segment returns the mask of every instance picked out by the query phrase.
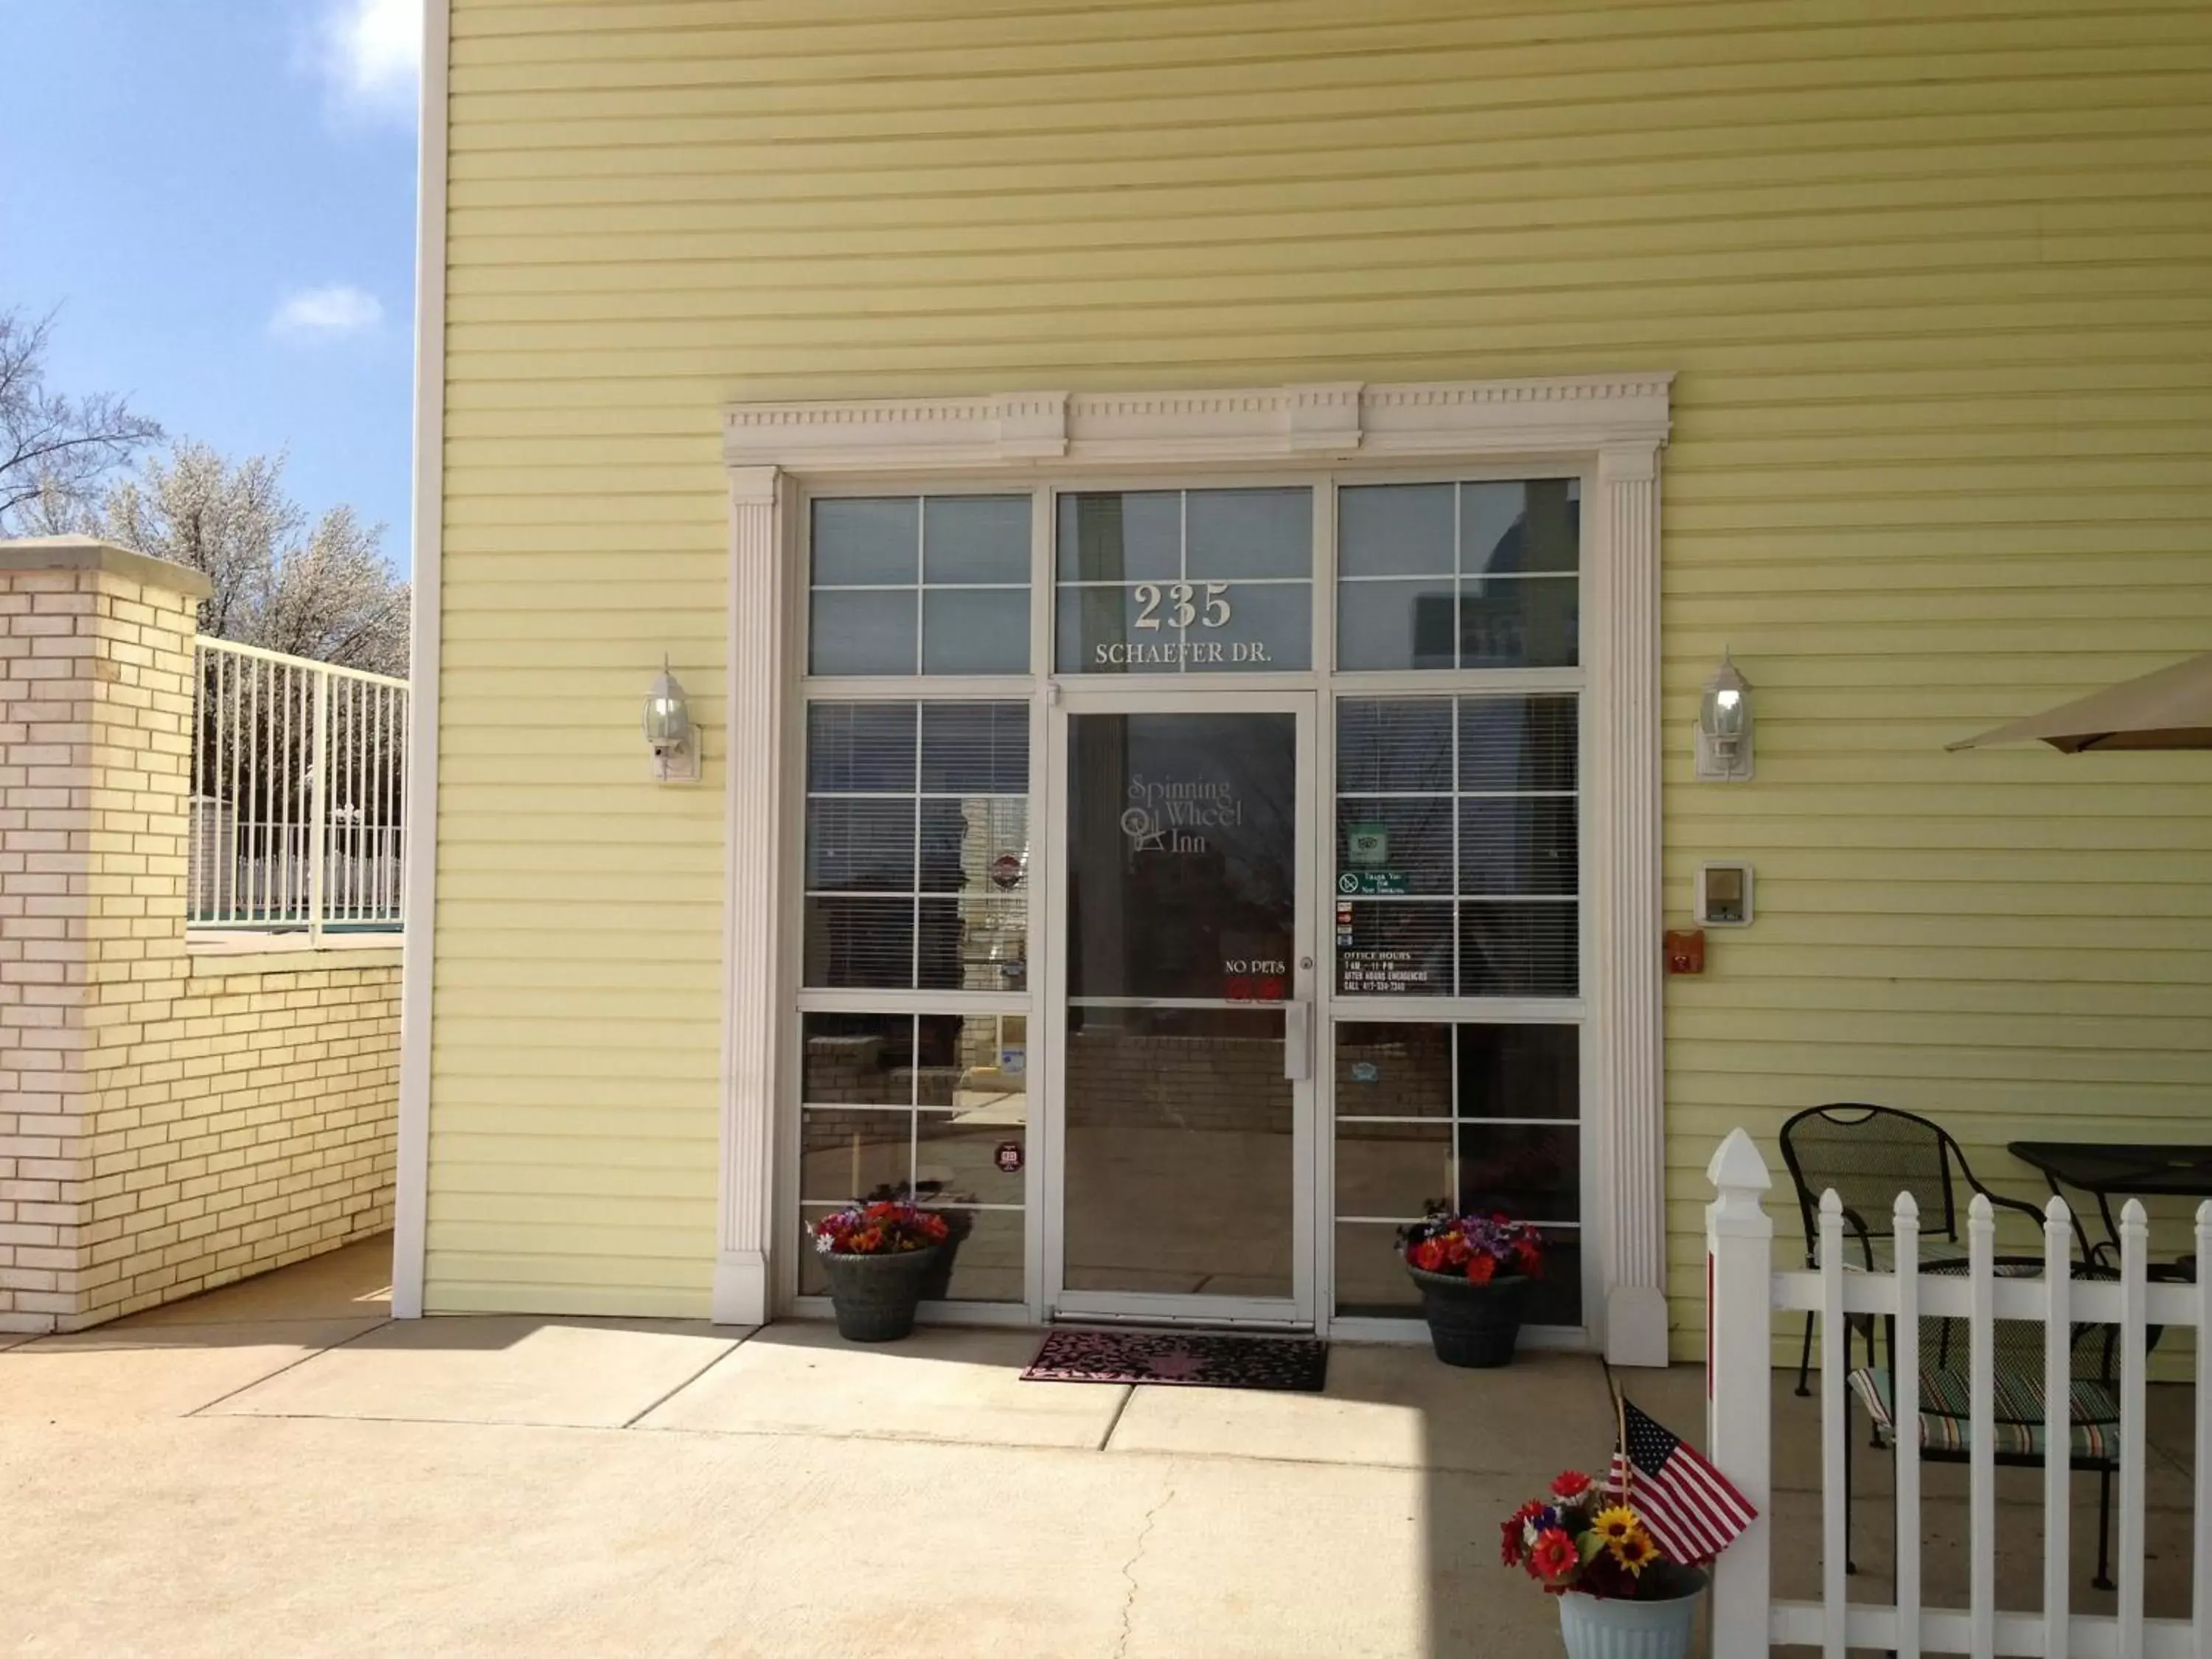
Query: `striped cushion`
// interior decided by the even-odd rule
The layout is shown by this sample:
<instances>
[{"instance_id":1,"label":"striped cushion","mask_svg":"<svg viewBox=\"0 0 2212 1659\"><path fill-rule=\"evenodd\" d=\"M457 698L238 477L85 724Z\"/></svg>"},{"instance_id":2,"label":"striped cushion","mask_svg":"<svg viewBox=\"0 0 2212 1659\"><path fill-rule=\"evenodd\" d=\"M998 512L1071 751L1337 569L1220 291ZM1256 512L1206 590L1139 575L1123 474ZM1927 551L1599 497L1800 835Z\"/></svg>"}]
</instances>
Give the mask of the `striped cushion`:
<instances>
[{"instance_id":1,"label":"striped cushion","mask_svg":"<svg viewBox=\"0 0 2212 1659\"><path fill-rule=\"evenodd\" d=\"M2040 1376L2004 1372L1995 1379L1993 1389L1995 1456L2041 1459L2045 1449L2043 1385ZM1920 1380L1920 1446L1926 1452L1963 1454L1970 1449L1968 1377L1963 1370L1923 1369ZM2094 1381L2075 1380L2072 1385L2070 1460L2104 1462L2118 1458L2118 1404L2109 1389ZM1884 1442L1893 1443L1893 1382L1887 1368L1863 1368L1850 1372L1848 1380L1871 1416Z\"/></svg>"},{"instance_id":2,"label":"striped cushion","mask_svg":"<svg viewBox=\"0 0 2212 1659\"><path fill-rule=\"evenodd\" d=\"M1845 1271L1866 1272L1868 1255L1871 1254L1874 1271L1885 1273L1895 1271L1895 1240L1887 1235L1864 1239L1848 1232L1843 1241ZM1918 1261L1923 1270L1942 1264L1964 1263L1967 1259L1967 1249L1937 1234L1922 1237L1919 1241ZM2007 1276L2004 1267L1996 1269L1996 1276ZM1814 1265L1818 1265L1818 1248L1814 1251Z\"/></svg>"},{"instance_id":3,"label":"striped cushion","mask_svg":"<svg viewBox=\"0 0 2212 1659\"><path fill-rule=\"evenodd\" d=\"M1889 1235L1864 1239L1848 1232L1844 1240L1844 1268L1848 1272L1868 1272L1867 1259L1871 1254L1875 1273L1893 1273L1896 1264L1895 1239ZM1937 1234L1920 1237L1917 1261L1923 1272L1964 1277L1970 1260L1967 1247ZM2041 1258L2013 1257L1993 1263L1992 1277L2040 1279L2045 1273ZM1819 1267L1818 1250L1814 1249L1813 1266Z\"/></svg>"}]
</instances>

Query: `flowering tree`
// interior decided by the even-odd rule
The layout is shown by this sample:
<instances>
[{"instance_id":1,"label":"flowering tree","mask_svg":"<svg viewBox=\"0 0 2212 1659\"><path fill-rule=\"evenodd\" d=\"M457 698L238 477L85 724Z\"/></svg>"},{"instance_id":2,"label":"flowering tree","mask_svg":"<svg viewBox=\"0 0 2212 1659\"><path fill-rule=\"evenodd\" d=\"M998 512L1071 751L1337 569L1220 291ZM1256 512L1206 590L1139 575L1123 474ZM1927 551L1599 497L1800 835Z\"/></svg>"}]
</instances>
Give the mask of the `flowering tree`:
<instances>
[{"instance_id":1,"label":"flowering tree","mask_svg":"<svg viewBox=\"0 0 2212 1659\"><path fill-rule=\"evenodd\" d=\"M201 630L210 635L399 677L407 674L410 590L388 565L380 549L382 526L365 525L349 506L331 508L313 522L281 487L285 456L252 456L233 466L209 446L186 441L111 489L84 526L91 534L199 569L210 577L215 591L201 607Z\"/></svg>"},{"instance_id":2,"label":"flowering tree","mask_svg":"<svg viewBox=\"0 0 2212 1659\"><path fill-rule=\"evenodd\" d=\"M0 536L84 533L190 566L209 576L215 591L200 609L199 629L211 636L399 677L407 674L410 593L381 553L382 526L364 524L350 507L332 507L314 522L282 489L285 456L251 456L234 465L206 444L182 441L118 483L114 473L162 435L161 428L110 395L72 398L48 388L44 374L52 317L29 323L18 313L0 311Z\"/></svg>"},{"instance_id":3,"label":"flowering tree","mask_svg":"<svg viewBox=\"0 0 2212 1659\"><path fill-rule=\"evenodd\" d=\"M410 591L386 562L379 545L381 526L364 526L348 506L331 509L313 523L281 488L284 456L252 456L234 465L204 444L180 442L112 488L82 526L94 536L203 571L214 589L199 608L203 635L404 678L408 674ZM238 667L202 659L203 706L218 714L200 722L195 789L223 799L239 811L242 835L265 856L276 825L304 820L318 751L325 758L333 800L356 815L345 821L372 837L404 820L398 744L386 707L364 699L358 685L335 690L319 738L303 708L290 708L275 684L249 675L246 695L239 695Z\"/></svg>"},{"instance_id":4,"label":"flowering tree","mask_svg":"<svg viewBox=\"0 0 2212 1659\"><path fill-rule=\"evenodd\" d=\"M44 533L77 527L68 521L91 508L107 475L161 434L158 423L133 413L121 398L101 393L73 399L46 386L44 364L52 318L28 320L20 313L0 310L0 536Z\"/></svg>"}]
</instances>

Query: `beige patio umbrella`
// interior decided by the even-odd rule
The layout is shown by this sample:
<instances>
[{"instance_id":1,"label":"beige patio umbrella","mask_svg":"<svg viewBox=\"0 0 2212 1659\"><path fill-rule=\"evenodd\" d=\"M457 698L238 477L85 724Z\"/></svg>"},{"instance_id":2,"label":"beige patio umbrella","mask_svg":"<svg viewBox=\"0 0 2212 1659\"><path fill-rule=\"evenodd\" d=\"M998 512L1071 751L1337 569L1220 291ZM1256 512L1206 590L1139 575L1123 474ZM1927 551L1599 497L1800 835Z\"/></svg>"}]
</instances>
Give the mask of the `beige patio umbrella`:
<instances>
[{"instance_id":1,"label":"beige patio umbrella","mask_svg":"<svg viewBox=\"0 0 2212 1659\"><path fill-rule=\"evenodd\" d=\"M2032 741L2042 741L2063 751L2198 750L2212 749L2212 653L2191 659L1947 746L1954 750Z\"/></svg>"}]
</instances>

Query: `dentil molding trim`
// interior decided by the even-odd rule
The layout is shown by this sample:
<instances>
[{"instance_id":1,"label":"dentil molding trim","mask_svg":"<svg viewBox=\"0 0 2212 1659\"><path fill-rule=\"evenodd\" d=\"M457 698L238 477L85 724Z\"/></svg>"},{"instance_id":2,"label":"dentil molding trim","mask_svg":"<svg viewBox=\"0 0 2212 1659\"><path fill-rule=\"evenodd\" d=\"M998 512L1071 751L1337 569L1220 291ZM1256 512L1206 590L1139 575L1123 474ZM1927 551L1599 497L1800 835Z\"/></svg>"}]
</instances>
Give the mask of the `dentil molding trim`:
<instances>
[{"instance_id":1,"label":"dentil molding trim","mask_svg":"<svg viewBox=\"0 0 2212 1659\"><path fill-rule=\"evenodd\" d=\"M1668 435L1670 374L1372 386L1352 383L1151 393L1018 392L957 398L741 404L724 411L724 453L730 467L772 466L798 474L994 468L1219 465L1297 459L1533 456L1611 448L1656 448Z\"/></svg>"}]
</instances>

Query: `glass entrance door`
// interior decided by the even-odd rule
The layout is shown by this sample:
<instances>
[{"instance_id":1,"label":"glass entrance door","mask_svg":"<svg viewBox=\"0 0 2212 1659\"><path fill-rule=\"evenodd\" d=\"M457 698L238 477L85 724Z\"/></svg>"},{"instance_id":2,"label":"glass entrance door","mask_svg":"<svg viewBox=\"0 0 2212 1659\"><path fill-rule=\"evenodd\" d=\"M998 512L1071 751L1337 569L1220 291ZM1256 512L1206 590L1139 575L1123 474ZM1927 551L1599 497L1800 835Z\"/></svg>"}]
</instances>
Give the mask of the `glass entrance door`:
<instances>
[{"instance_id":1,"label":"glass entrance door","mask_svg":"<svg viewBox=\"0 0 2212 1659\"><path fill-rule=\"evenodd\" d=\"M1300 1323L1311 1322L1312 895L1312 698L1305 693L1122 691L1068 698L1055 723L1054 799L1064 804L1054 883L1065 942L1054 989L1059 1022L1053 1204L1057 1311L1067 1315Z\"/></svg>"}]
</instances>

